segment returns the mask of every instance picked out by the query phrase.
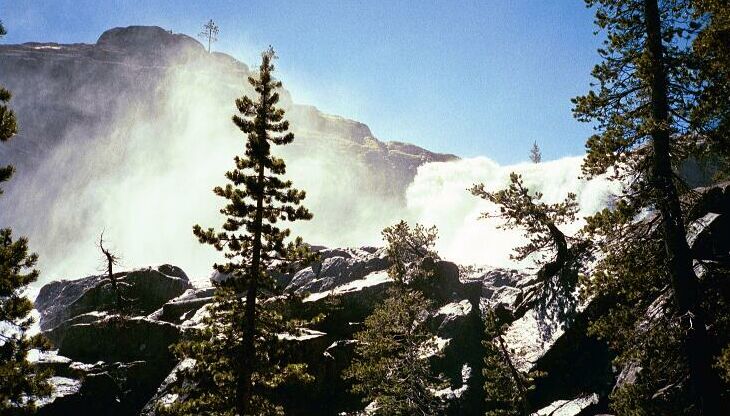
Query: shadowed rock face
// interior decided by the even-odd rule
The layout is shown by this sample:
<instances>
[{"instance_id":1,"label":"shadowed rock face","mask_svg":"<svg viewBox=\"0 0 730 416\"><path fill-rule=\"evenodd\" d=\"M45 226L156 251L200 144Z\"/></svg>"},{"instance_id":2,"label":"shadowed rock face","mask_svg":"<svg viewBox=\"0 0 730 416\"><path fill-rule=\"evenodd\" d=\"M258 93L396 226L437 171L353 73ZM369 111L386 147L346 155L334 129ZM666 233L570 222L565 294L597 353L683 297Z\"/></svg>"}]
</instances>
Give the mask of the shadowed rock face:
<instances>
[{"instance_id":1,"label":"shadowed rock face","mask_svg":"<svg viewBox=\"0 0 730 416\"><path fill-rule=\"evenodd\" d=\"M81 386L71 392L61 393L49 404L43 406L39 415L86 414L135 415L155 392L161 382L175 365L175 360L168 347L180 338L180 326L156 318L162 314L162 307L189 291L192 287L184 271L170 264L115 274L118 284L128 302L121 317L117 314L114 294L108 281L102 276L93 276L71 281L54 281L42 287L34 304L40 315L40 325L59 356L41 357L39 364L51 367L58 378L55 382Z\"/></svg>"},{"instance_id":2,"label":"shadowed rock face","mask_svg":"<svg viewBox=\"0 0 730 416\"><path fill-rule=\"evenodd\" d=\"M105 276L92 276L70 281L54 281L42 287L35 301L35 305L40 315L40 326L42 330L50 330L71 319L92 312L112 312L115 308L116 296ZM150 268L115 274L124 297L130 301L125 312L135 315L144 315L154 312L172 299L179 296L192 287L186 275L181 269L168 265L164 265L154 269Z\"/></svg>"}]
</instances>

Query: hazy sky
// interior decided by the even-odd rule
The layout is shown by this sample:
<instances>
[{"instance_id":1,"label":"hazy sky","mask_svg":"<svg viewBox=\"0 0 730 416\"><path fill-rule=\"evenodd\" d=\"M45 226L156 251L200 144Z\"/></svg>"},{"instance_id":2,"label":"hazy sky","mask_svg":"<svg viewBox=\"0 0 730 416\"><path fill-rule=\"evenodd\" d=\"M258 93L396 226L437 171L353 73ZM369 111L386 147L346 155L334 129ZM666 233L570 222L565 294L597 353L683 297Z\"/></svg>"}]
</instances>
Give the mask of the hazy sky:
<instances>
[{"instance_id":1,"label":"hazy sky","mask_svg":"<svg viewBox=\"0 0 730 416\"><path fill-rule=\"evenodd\" d=\"M313 104L324 111L366 122L379 139L409 141L433 150L467 156L485 155L505 164L525 160L531 143L537 139L547 159L581 154L591 128L572 119L570 97L586 92L590 81L589 72L597 60L598 39L593 35L592 13L581 0L382 1L138 0L0 0L0 15L9 33L3 43L38 41L93 43L107 28L132 25L154 25L195 36L210 17L220 25L219 41L213 49L231 54L251 65L266 46L272 44L279 54L280 77L298 103Z\"/></svg>"}]
</instances>

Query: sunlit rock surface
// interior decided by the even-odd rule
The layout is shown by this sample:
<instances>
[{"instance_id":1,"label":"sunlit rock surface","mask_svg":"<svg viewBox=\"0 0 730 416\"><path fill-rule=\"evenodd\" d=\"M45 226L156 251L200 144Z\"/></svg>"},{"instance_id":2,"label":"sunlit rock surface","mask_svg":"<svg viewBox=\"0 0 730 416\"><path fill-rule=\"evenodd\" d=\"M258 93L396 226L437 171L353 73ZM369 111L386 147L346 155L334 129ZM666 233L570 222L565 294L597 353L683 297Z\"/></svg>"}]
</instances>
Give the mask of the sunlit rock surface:
<instances>
[{"instance_id":1,"label":"sunlit rock surface","mask_svg":"<svg viewBox=\"0 0 730 416\"><path fill-rule=\"evenodd\" d=\"M40 314L40 327L44 330L52 329L68 319L80 316L86 313L96 313L109 311L115 308L116 297L106 275L97 275L74 280L52 282L42 287L35 301L36 308ZM169 265L163 265L156 268L141 269L128 272L114 273L119 285L124 287L125 297L129 299L129 311L134 314L149 314L192 287L186 274L179 268Z\"/></svg>"}]
</instances>

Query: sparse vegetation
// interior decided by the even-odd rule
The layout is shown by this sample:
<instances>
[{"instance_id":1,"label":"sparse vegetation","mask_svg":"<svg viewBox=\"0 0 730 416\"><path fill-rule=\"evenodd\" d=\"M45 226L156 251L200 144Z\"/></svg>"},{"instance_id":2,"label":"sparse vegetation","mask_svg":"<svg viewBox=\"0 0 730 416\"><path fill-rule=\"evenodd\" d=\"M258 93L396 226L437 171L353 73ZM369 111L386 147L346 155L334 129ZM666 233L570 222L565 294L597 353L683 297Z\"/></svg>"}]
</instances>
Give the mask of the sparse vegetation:
<instances>
[{"instance_id":1,"label":"sparse vegetation","mask_svg":"<svg viewBox=\"0 0 730 416\"><path fill-rule=\"evenodd\" d=\"M38 259L37 255L29 251L28 240L23 237L14 239L11 228L1 228L0 234L0 413L10 415L29 415L35 413L37 401L50 395L53 389L48 380L51 375L49 371L41 369L29 361L29 353L33 348L44 352L49 346L43 335L29 335L31 328L35 321L31 314L34 305L26 296L26 291L29 285L37 280L39 272L35 267ZM7 105L11 98L10 92L0 86L0 144L9 141L17 132L17 124L15 114ZM0 184L10 179L14 171L13 167L9 165L0 169ZM0 22L0 36L5 35L5 30Z\"/></svg>"},{"instance_id":2,"label":"sparse vegetation","mask_svg":"<svg viewBox=\"0 0 730 416\"><path fill-rule=\"evenodd\" d=\"M344 377L353 380L352 392L362 396L365 403L372 403L376 415L439 415L445 410L445 402L434 393L446 386L443 376L434 373L429 362L430 356L439 352L435 337L425 324L433 305L422 293L410 286L429 278L433 274L434 260L439 258L433 250L437 234L436 228L426 228L418 224L412 229L404 220L382 231L391 265L388 271L389 276L397 282L390 290L387 297L364 322L365 328L353 336L357 342L356 355L351 366L344 372Z\"/></svg>"},{"instance_id":3,"label":"sparse vegetation","mask_svg":"<svg viewBox=\"0 0 730 416\"><path fill-rule=\"evenodd\" d=\"M207 50L210 54L212 43L219 41L218 40L219 28L217 24L211 19L203 26L203 28L198 35L202 39L207 42Z\"/></svg>"}]
</instances>

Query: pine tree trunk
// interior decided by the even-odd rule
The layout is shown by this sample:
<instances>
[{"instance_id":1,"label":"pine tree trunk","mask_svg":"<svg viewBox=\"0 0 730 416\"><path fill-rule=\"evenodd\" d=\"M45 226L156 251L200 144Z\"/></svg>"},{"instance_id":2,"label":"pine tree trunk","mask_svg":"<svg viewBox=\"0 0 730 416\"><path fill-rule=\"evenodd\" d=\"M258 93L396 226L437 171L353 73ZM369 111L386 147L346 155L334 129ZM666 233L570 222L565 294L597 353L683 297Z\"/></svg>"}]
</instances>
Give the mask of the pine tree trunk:
<instances>
[{"instance_id":1,"label":"pine tree trunk","mask_svg":"<svg viewBox=\"0 0 730 416\"><path fill-rule=\"evenodd\" d=\"M500 349L502 357L510 370L511 376L514 381L520 395L520 408L521 415L526 416L530 414L529 403L527 396L527 391L523 381L522 376L515 366L510 356L509 352L501 335L497 335L498 345Z\"/></svg>"},{"instance_id":2,"label":"pine tree trunk","mask_svg":"<svg viewBox=\"0 0 730 416\"><path fill-rule=\"evenodd\" d=\"M243 347L242 374L238 381L238 410L239 416L249 415L251 398L253 393L252 376L256 358L255 344L256 316L256 304L258 281L261 270L261 235L263 215L264 183L264 164L259 162L258 173L258 193L256 203L256 212L254 222L254 239L252 245L252 260L246 298L243 333Z\"/></svg>"},{"instance_id":3,"label":"pine tree trunk","mask_svg":"<svg viewBox=\"0 0 730 416\"><path fill-rule=\"evenodd\" d=\"M115 294L115 300L117 311L120 315L122 313L123 303L121 294L119 290L116 278L113 275L113 259L107 254L108 260L108 278L111 282L112 288Z\"/></svg>"},{"instance_id":4,"label":"pine tree trunk","mask_svg":"<svg viewBox=\"0 0 730 416\"><path fill-rule=\"evenodd\" d=\"M719 401L719 388L713 379L708 336L705 324L705 317L701 307L701 290L698 278L694 271L692 255L687 241L678 193L673 181L673 175L670 156L670 132L668 127L669 113L667 87L661 32L661 20L657 0L644 0L644 8L647 38L647 46L650 57L650 74L651 104L654 126L651 134L654 155L652 178L655 195L655 201L662 217L665 247L670 266L669 270L675 299L680 317L686 324L685 352L689 368L689 380L692 397L700 414L707 416L720 414Z\"/></svg>"}]
</instances>

